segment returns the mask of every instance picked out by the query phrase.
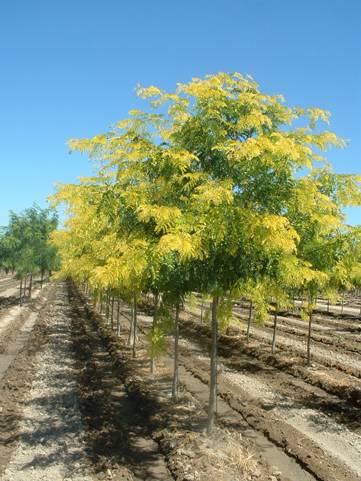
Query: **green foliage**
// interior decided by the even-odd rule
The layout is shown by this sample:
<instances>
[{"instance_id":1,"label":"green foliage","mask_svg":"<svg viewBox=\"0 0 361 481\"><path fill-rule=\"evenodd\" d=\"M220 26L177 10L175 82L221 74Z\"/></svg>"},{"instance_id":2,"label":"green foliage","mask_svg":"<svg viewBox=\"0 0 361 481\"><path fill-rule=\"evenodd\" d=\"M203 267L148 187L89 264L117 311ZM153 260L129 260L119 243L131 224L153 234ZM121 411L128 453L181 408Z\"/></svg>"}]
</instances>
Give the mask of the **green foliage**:
<instances>
[{"instance_id":1,"label":"green foliage","mask_svg":"<svg viewBox=\"0 0 361 481\"><path fill-rule=\"evenodd\" d=\"M217 311L217 315L219 322L219 327L220 331L224 331L232 322L237 322L237 318L234 316L233 311L233 299L229 298L222 298L219 303Z\"/></svg>"},{"instance_id":2,"label":"green foliage","mask_svg":"<svg viewBox=\"0 0 361 481\"><path fill-rule=\"evenodd\" d=\"M148 333L146 337L148 341L148 350L149 354L152 359L156 359L166 352L167 344L167 339L161 326L155 326L153 330Z\"/></svg>"},{"instance_id":3,"label":"green foliage","mask_svg":"<svg viewBox=\"0 0 361 481\"><path fill-rule=\"evenodd\" d=\"M0 236L0 266L6 269L14 270L19 278L29 274L51 272L59 267L59 263L57 255L56 248L48 242L52 232L56 229L58 221L56 213L50 209L42 209L38 207L33 207L18 214L11 212L9 224Z\"/></svg>"}]
</instances>

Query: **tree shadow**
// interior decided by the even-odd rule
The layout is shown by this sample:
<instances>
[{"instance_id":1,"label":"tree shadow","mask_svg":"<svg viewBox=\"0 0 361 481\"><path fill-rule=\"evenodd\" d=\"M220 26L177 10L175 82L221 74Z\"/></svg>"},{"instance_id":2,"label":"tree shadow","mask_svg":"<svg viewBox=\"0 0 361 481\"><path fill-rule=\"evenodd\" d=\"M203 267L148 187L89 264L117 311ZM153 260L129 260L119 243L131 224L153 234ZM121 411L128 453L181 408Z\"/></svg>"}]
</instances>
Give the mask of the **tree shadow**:
<instances>
[{"instance_id":1,"label":"tree shadow","mask_svg":"<svg viewBox=\"0 0 361 481\"><path fill-rule=\"evenodd\" d=\"M113 346L102 335L98 330L97 321L85 307L78 302L76 293L69 298L73 308L71 316L73 345L79 374L78 379L78 391L82 416L86 426L88 443L91 447L91 459L97 471L101 471L107 468L114 469L118 466L126 465L138 477L142 479L170 479L157 443L151 439L151 434L153 430L167 425L168 421L167 416L162 415L162 420L156 419L156 414L162 409L147 391L141 392L130 385L123 384L130 375L126 362L115 362L109 351ZM163 379L164 385L168 381Z\"/></svg>"}]
</instances>

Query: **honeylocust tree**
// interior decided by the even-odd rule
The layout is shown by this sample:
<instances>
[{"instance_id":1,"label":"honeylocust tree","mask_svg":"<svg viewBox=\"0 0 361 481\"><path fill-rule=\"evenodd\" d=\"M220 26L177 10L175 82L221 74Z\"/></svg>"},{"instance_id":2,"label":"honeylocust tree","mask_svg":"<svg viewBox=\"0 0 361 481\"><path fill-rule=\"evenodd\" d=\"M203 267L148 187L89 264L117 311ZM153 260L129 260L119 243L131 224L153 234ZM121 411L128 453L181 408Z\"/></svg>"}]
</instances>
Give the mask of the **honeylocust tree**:
<instances>
[{"instance_id":1,"label":"honeylocust tree","mask_svg":"<svg viewBox=\"0 0 361 481\"><path fill-rule=\"evenodd\" d=\"M348 205L361 205L360 176L337 174L331 171L330 165L326 165L323 169L313 169L310 173L299 180L298 185L294 192L294 202L290 203L289 210L289 216L300 237L297 254L300 267L292 276L299 284L299 290L306 295L306 305L301 313L308 322L307 361L310 364L313 311L320 294L328 296L336 295L340 289L349 289L352 284L352 273L357 263L357 251L359 247L359 237L356 230L345 225L343 208Z\"/></svg>"},{"instance_id":2,"label":"honeylocust tree","mask_svg":"<svg viewBox=\"0 0 361 481\"><path fill-rule=\"evenodd\" d=\"M211 367L208 431L212 431L215 409L218 320L225 298L231 298L241 285L252 283L256 286L273 277L287 260L295 256L304 267L303 282L313 294L327 281L324 272L307 257L304 247L310 243L317 199L328 208L334 203L332 189L315 170L315 163L325 161L319 153L331 146L344 146L334 133L322 129L321 123L329 123L329 113L316 108L287 107L282 97L264 94L253 79L237 74L219 74L177 85L175 92L168 93L154 86L137 89L142 98L150 100L152 110L148 112L138 110L130 112L130 118L123 120L108 132L89 139L71 141L71 146L100 160L99 176L107 176L110 180L116 214L108 222L111 232L124 243L142 240L158 257L159 266L174 254L180 269L188 275L192 289L212 295L212 334ZM162 284L157 271L148 286ZM358 182L353 179L349 183L357 194ZM302 203L310 213L302 216ZM310 207L308 197L311 191L313 195ZM259 312L266 304L259 301ZM322 220L326 225L327 211ZM116 259L123 254L117 251Z\"/></svg>"}]
</instances>

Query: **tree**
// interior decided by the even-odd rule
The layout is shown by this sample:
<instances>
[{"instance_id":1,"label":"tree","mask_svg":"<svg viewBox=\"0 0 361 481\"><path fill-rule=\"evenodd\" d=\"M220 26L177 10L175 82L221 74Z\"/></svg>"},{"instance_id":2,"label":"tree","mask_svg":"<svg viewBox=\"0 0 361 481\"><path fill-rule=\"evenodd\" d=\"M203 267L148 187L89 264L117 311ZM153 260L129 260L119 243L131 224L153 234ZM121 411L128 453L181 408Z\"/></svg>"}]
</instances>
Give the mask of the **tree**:
<instances>
[{"instance_id":1,"label":"tree","mask_svg":"<svg viewBox=\"0 0 361 481\"><path fill-rule=\"evenodd\" d=\"M20 303L22 298L22 291L26 294L26 288L22 289L23 281L25 287L27 277L29 276L28 296L31 297L33 275L40 273L42 278L45 272L50 272L58 268L58 260L56 250L48 242L52 232L56 229L58 222L57 213L51 209L42 209L35 206L17 214L10 211L10 220L8 225L0 239L0 264L5 268L10 269L15 272L21 283L20 288Z\"/></svg>"},{"instance_id":2,"label":"tree","mask_svg":"<svg viewBox=\"0 0 361 481\"><path fill-rule=\"evenodd\" d=\"M216 391L217 346L220 315L226 299L231 299L249 285L254 286L251 296L255 301L255 315L264 319L269 292L265 287L270 279L276 279L283 268L299 267L298 285L308 289L311 300L318 288L327 284L327 266L321 266L308 257L313 245L326 242L342 224L341 210L346 201L360 202L360 178L334 176L328 167L322 170L315 166L324 161L319 152L331 146L344 147L344 143L334 133L320 129L321 122L329 123L329 113L316 108L308 109L286 107L282 97L264 94L253 79L241 75L221 73L178 85L175 92L168 93L154 86L137 89L142 98L150 100L153 109L151 113L135 110L108 132L89 139L72 140L69 146L100 160L101 166L93 184L97 184L97 207L93 208L94 200L87 197L85 209L97 216L96 235L84 243L91 252L96 252L95 260L89 263L91 280L103 286L113 285L126 290L130 279L136 279L136 291L153 288L157 293L180 299L187 290L195 289L212 297L212 339L208 431L212 432ZM73 221L87 231L84 212L78 211ZM180 272L185 284L171 286L172 272ZM161 341L162 336L155 316L153 333ZM82 260L84 239L76 230ZM286 277L281 287L289 288ZM327 232L327 224L333 224Z\"/></svg>"}]
</instances>

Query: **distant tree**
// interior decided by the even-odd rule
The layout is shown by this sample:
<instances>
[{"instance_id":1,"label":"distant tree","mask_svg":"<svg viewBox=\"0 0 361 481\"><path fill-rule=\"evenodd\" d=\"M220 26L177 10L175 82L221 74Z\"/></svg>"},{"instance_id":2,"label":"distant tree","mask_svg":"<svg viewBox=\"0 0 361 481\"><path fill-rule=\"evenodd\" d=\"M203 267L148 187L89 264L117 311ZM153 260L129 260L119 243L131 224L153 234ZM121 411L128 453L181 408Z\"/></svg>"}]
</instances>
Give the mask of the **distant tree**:
<instances>
[{"instance_id":1,"label":"distant tree","mask_svg":"<svg viewBox=\"0 0 361 481\"><path fill-rule=\"evenodd\" d=\"M58 222L58 218L56 212L51 209L42 209L39 207L35 206L17 214L11 211L9 223L0 236L0 264L3 268L12 270L20 280L20 298L26 295L26 281L29 280L28 289L28 296L31 297L33 278L34 274L40 274L42 283L45 272L50 273L59 268L59 262L55 247L49 244L50 235L57 228Z\"/></svg>"}]
</instances>

